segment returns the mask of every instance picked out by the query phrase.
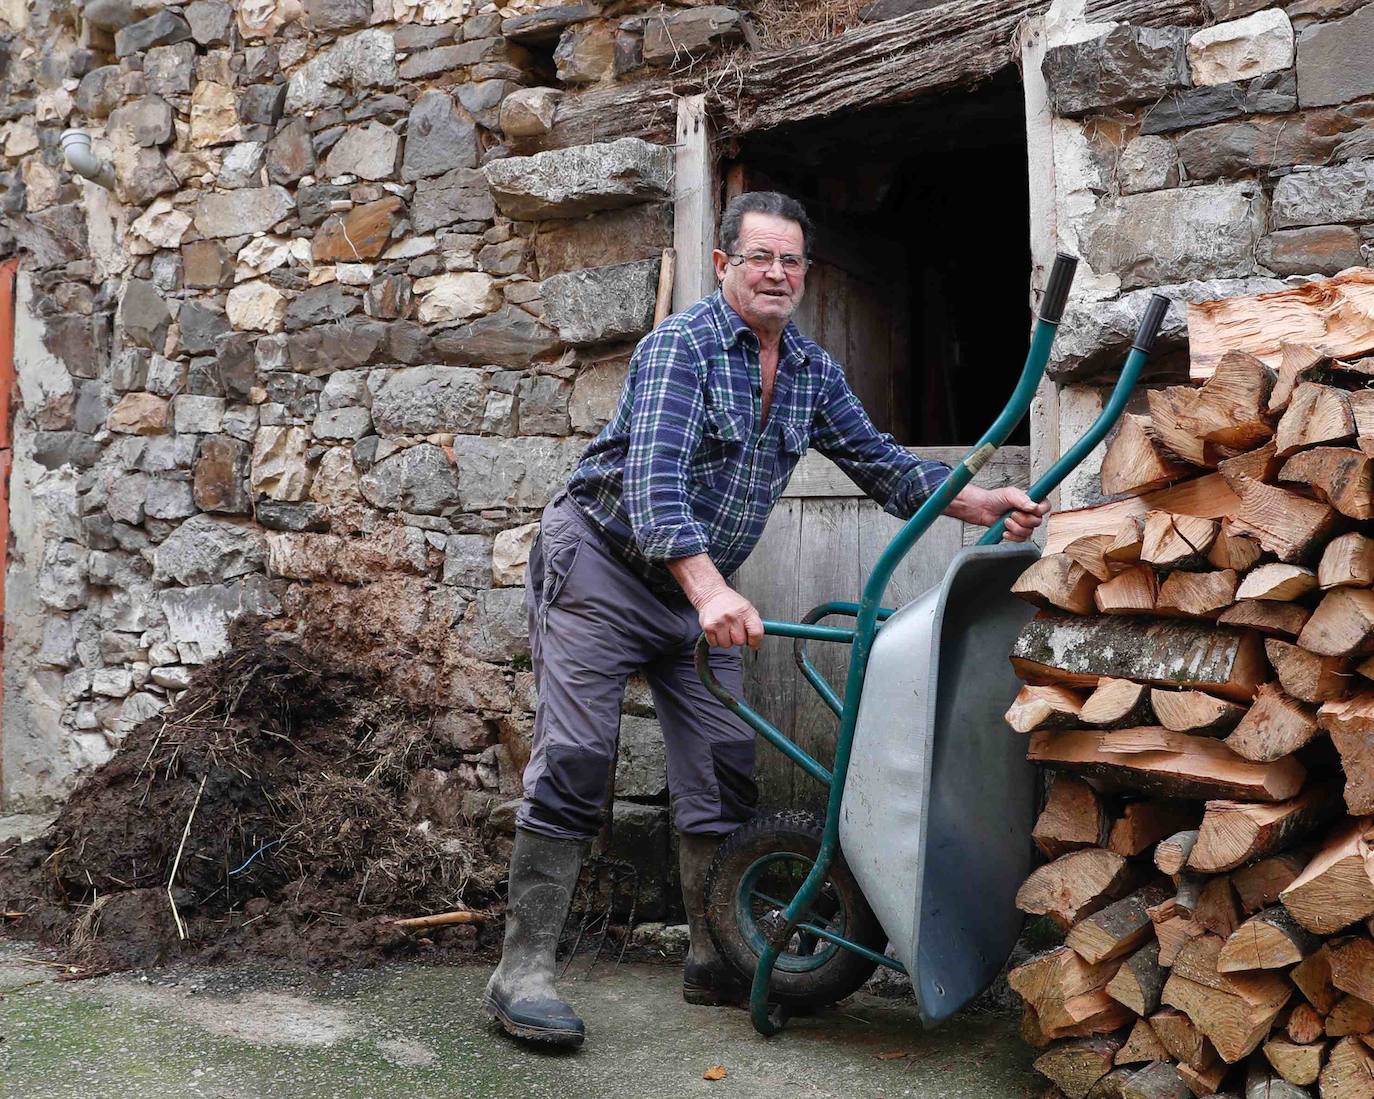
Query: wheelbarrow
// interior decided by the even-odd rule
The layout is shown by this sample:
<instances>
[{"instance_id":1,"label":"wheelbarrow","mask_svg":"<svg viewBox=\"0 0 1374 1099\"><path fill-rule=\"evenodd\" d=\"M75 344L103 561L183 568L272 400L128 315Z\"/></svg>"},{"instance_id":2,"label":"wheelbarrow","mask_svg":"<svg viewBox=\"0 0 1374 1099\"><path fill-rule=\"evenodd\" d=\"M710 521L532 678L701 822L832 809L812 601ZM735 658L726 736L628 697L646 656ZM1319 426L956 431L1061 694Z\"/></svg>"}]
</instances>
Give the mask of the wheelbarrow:
<instances>
[{"instance_id":1,"label":"wheelbarrow","mask_svg":"<svg viewBox=\"0 0 1374 1099\"><path fill-rule=\"evenodd\" d=\"M697 673L717 698L829 791L825 816L793 810L761 814L723 842L706 878L708 928L723 958L751 982L751 1022L762 1035L775 1035L793 1011L832 1004L857 990L882 965L909 976L925 1026L945 1020L983 991L1001 970L1019 935L1024 917L1014 907L1014 894L1033 867L1031 837L1038 788L1022 743L1008 733L1002 716L1019 688L1006 655L1034 609L1010 593L1011 584L1040 553L1033 543L1002 545L1005 518L953 559L940 584L895 611L881 604L894 570L953 499L1005 441L1028 409L1046 365L1075 271L1077 260L1060 253L1052 269L1020 379L1000 417L886 547L864 584L860 602L823 602L798 622L764 620L764 634L792 639L801 673L839 719L832 769L828 769L742 700L732 696L711 672L705 636L695 650ZM1028 491L1039 503L1103 440L1126 406L1170 302L1156 294L1145 312L1113 392L1098 419ZM818 672L805 651L811 640L851 646L843 696ZM853 617L854 626L822 625L823 618Z\"/></svg>"}]
</instances>

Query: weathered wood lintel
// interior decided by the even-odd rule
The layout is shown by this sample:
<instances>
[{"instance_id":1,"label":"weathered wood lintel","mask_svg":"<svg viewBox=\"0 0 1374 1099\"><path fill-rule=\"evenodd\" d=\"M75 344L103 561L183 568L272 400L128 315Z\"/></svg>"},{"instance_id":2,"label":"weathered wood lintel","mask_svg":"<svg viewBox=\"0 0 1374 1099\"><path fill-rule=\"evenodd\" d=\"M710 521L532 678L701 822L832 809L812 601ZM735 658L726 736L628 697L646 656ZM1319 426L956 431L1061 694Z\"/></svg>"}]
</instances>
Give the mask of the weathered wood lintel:
<instances>
[{"instance_id":1,"label":"weathered wood lintel","mask_svg":"<svg viewBox=\"0 0 1374 1099\"><path fill-rule=\"evenodd\" d=\"M948 4L853 29L832 39L802 47L756 55L739 66L726 65L709 74L687 73L586 91L564 99L551 132L515 146L520 153L634 136L666 145L674 141L677 97L705 93L720 136L727 137L911 100L923 95L975 85L1017 61L1019 31L1023 21L1048 9L1048 0L988 0L977 4ZM1093 22L1118 21L1150 26L1198 24L1204 21L1201 0L1099 0L1089 5L1087 16Z\"/></svg>"}]
</instances>

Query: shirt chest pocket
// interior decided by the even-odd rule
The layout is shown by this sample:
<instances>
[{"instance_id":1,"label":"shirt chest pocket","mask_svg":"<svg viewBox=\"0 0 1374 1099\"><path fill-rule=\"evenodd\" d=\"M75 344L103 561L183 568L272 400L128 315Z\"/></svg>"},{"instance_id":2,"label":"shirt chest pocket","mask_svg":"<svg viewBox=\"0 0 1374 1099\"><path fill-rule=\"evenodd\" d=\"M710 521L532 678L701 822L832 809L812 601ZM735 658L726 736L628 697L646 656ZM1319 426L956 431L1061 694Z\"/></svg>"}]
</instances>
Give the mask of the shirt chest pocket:
<instances>
[{"instance_id":1,"label":"shirt chest pocket","mask_svg":"<svg viewBox=\"0 0 1374 1099\"><path fill-rule=\"evenodd\" d=\"M810 426L806 422L786 419L780 422L778 444L772 489L775 497L781 493L790 478L795 467L810 445Z\"/></svg>"},{"instance_id":2,"label":"shirt chest pocket","mask_svg":"<svg viewBox=\"0 0 1374 1099\"><path fill-rule=\"evenodd\" d=\"M692 470L695 479L701 483L713 485L725 479L730 469L743 458L750 435L752 415L749 411L707 405L701 439L693 458Z\"/></svg>"}]
</instances>

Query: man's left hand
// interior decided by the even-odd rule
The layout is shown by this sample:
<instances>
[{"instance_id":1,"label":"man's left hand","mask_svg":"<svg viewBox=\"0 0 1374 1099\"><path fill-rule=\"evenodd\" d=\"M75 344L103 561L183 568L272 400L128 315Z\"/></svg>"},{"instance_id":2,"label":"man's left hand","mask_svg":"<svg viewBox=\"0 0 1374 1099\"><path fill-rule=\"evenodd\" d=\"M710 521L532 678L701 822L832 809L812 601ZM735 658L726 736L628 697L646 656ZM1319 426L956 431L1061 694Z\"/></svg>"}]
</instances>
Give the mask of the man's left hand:
<instances>
[{"instance_id":1,"label":"man's left hand","mask_svg":"<svg viewBox=\"0 0 1374 1099\"><path fill-rule=\"evenodd\" d=\"M1005 515L1006 519L1006 537L1013 542L1023 542L1029 539L1050 509L1048 502L1034 503L1024 490L1013 487L990 490L969 484L955 498L946 510L946 514L980 526L990 526Z\"/></svg>"}]
</instances>

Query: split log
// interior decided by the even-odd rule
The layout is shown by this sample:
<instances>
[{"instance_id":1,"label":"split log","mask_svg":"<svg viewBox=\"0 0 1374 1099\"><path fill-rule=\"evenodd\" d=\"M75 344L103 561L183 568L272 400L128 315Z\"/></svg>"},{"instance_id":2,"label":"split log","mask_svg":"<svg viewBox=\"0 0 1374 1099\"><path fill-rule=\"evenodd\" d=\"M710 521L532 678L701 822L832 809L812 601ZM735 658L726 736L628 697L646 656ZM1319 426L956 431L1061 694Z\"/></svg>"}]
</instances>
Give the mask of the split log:
<instances>
[{"instance_id":1,"label":"split log","mask_svg":"<svg viewBox=\"0 0 1374 1099\"><path fill-rule=\"evenodd\" d=\"M1278 677L1283 690L1295 698L1307 702L1321 702L1343 699L1353 691L1353 676L1350 671L1350 660L1344 657L1317 655L1303 648L1276 638L1267 638L1264 643L1265 652Z\"/></svg>"},{"instance_id":2,"label":"split log","mask_svg":"<svg viewBox=\"0 0 1374 1099\"><path fill-rule=\"evenodd\" d=\"M1115 1068L1096 1082L1088 1092L1086 1099L1123 1099L1123 1088L1133 1077L1137 1070L1129 1068Z\"/></svg>"},{"instance_id":3,"label":"split log","mask_svg":"<svg viewBox=\"0 0 1374 1099\"><path fill-rule=\"evenodd\" d=\"M1235 603L1238 577L1234 570L1199 572L1175 572L1168 576L1160 588L1156 602L1156 613L1202 619L1214 619L1225 609Z\"/></svg>"},{"instance_id":4,"label":"split log","mask_svg":"<svg viewBox=\"0 0 1374 1099\"><path fill-rule=\"evenodd\" d=\"M1150 433L1150 416L1124 415L1120 426L1102 457L1102 493L1106 496L1118 496L1128 493L1135 496L1158 489L1191 475L1189 467L1170 458Z\"/></svg>"},{"instance_id":5,"label":"split log","mask_svg":"<svg viewBox=\"0 0 1374 1099\"><path fill-rule=\"evenodd\" d=\"M1100 581L1080 565L1063 554L1049 554L1034 561L1013 584L1010 591L1034 605L1049 610L1061 610L1076 614L1090 614L1094 611L1093 592Z\"/></svg>"},{"instance_id":6,"label":"split log","mask_svg":"<svg viewBox=\"0 0 1374 1099\"><path fill-rule=\"evenodd\" d=\"M1310 617L1310 609L1299 604L1258 600L1249 600L1235 604L1221 613L1217 620L1217 624L1251 628L1264 635L1295 638Z\"/></svg>"},{"instance_id":7,"label":"split log","mask_svg":"<svg viewBox=\"0 0 1374 1099\"><path fill-rule=\"evenodd\" d=\"M1181 951L1163 991L1162 1002L1183 1011L1211 1042L1225 1062L1235 1063L1257 1048L1268 1035L1273 1020L1289 999L1293 990L1286 978L1272 973L1225 974L1215 969L1222 942L1214 936L1204 936L1192 941Z\"/></svg>"},{"instance_id":8,"label":"split log","mask_svg":"<svg viewBox=\"0 0 1374 1099\"><path fill-rule=\"evenodd\" d=\"M1093 967L1068 947L1062 946L1036 956L1012 970L1008 975L1008 984L1035 1012L1037 1029L1046 1039L1089 1036L1093 1033L1108 1033L1129 1022L1128 1010L1105 993L1105 986L1119 967L1115 962Z\"/></svg>"},{"instance_id":9,"label":"split log","mask_svg":"<svg viewBox=\"0 0 1374 1099\"><path fill-rule=\"evenodd\" d=\"M1148 1019L1143 1017L1136 1020L1125 1042L1115 1055L1114 1062L1118 1065L1139 1064L1169 1058L1168 1052L1159 1040ZM1155 965L1156 972L1160 973L1160 986L1162 987L1162 972Z\"/></svg>"},{"instance_id":10,"label":"split log","mask_svg":"<svg viewBox=\"0 0 1374 1099\"><path fill-rule=\"evenodd\" d=\"M1342 586L1367 587L1374 585L1374 540L1356 532L1351 532L1334 538L1325 548L1317 572L1319 585L1324 590Z\"/></svg>"},{"instance_id":11,"label":"split log","mask_svg":"<svg viewBox=\"0 0 1374 1099\"><path fill-rule=\"evenodd\" d=\"M1265 413L1275 376L1263 362L1241 351L1222 355L1209 379L1201 386L1172 386L1147 392L1152 436L1166 448L1185 461L1198 466L1213 466L1221 459L1261 445L1275 433Z\"/></svg>"},{"instance_id":12,"label":"split log","mask_svg":"<svg viewBox=\"0 0 1374 1099\"><path fill-rule=\"evenodd\" d=\"M1227 798L1280 801L1293 797L1301 787L1306 771L1292 756L1266 765L1243 760L1215 739L1173 733L1160 727L1148 730L1043 732L1033 733L1027 758L1057 770L1064 770L1165 797Z\"/></svg>"},{"instance_id":13,"label":"split log","mask_svg":"<svg viewBox=\"0 0 1374 1099\"><path fill-rule=\"evenodd\" d=\"M1263 1051L1272 1068L1286 1081L1301 1087L1317 1082L1325 1050L1325 1044L1319 1041L1306 1044L1297 1043L1282 1037L1273 1037L1264 1044Z\"/></svg>"},{"instance_id":14,"label":"split log","mask_svg":"<svg viewBox=\"0 0 1374 1099\"><path fill-rule=\"evenodd\" d=\"M1130 680L1104 677L1093 692L1084 702L1080 715L1084 724L1108 728L1118 728L1148 725L1152 722L1153 716L1149 699L1149 688Z\"/></svg>"},{"instance_id":15,"label":"split log","mask_svg":"<svg viewBox=\"0 0 1374 1099\"><path fill-rule=\"evenodd\" d=\"M1374 455L1374 390L1366 389L1358 389L1347 394L1355 422L1356 432L1355 445L1365 454Z\"/></svg>"},{"instance_id":16,"label":"split log","mask_svg":"<svg viewBox=\"0 0 1374 1099\"><path fill-rule=\"evenodd\" d=\"M1332 934L1374 914L1374 848L1370 845L1374 832L1374 818L1365 817L1352 820L1332 834L1300 876L1281 894L1281 900L1303 927L1317 934Z\"/></svg>"},{"instance_id":17,"label":"split log","mask_svg":"<svg viewBox=\"0 0 1374 1099\"><path fill-rule=\"evenodd\" d=\"M1174 461L1152 437L1149 417L1129 414L1122 418L1121 426L1107 448L1101 466L1101 487L1104 495L1139 494L1160 488L1191 475L1190 469L1184 464Z\"/></svg>"},{"instance_id":18,"label":"split log","mask_svg":"<svg viewBox=\"0 0 1374 1099\"><path fill-rule=\"evenodd\" d=\"M1327 1062L1319 1077L1321 1099L1374 1099L1374 1053L1357 1038L1346 1037L1335 1043L1329 1054Z\"/></svg>"},{"instance_id":19,"label":"split log","mask_svg":"<svg viewBox=\"0 0 1374 1099\"><path fill-rule=\"evenodd\" d=\"M1243 913L1251 915L1277 902L1281 893L1296 879L1311 860L1313 851L1306 848L1299 848L1261 859L1234 872L1231 877Z\"/></svg>"},{"instance_id":20,"label":"split log","mask_svg":"<svg viewBox=\"0 0 1374 1099\"><path fill-rule=\"evenodd\" d=\"M1317 721L1311 708L1290 697L1275 683L1260 687L1253 703L1236 728L1225 740L1225 745L1239 756L1259 762L1281 759L1307 744L1318 731Z\"/></svg>"},{"instance_id":21,"label":"split log","mask_svg":"<svg viewBox=\"0 0 1374 1099\"><path fill-rule=\"evenodd\" d=\"M1148 1065L1130 1078L1122 1088L1123 1099L1190 1099L1192 1094L1176 1066L1166 1061L1157 1061Z\"/></svg>"},{"instance_id":22,"label":"split log","mask_svg":"<svg viewBox=\"0 0 1374 1099\"><path fill-rule=\"evenodd\" d=\"M1243 578L1236 592L1236 599L1241 600L1255 599L1277 601L1297 600L1317 588L1317 578L1315 572L1309 568L1280 562L1276 562L1259 566Z\"/></svg>"},{"instance_id":23,"label":"split log","mask_svg":"<svg viewBox=\"0 0 1374 1099\"><path fill-rule=\"evenodd\" d=\"M1115 616L1086 618L1043 617L1028 622L1016 640L1011 659L1018 676L1028 682L1095 688L1100 677L1123 678L1158 686L1198 689L1247 703L1267 676L1258 635L1183 621L1150 622Z\"/></svg>"},{"instance_id":24,"label":"split log","mask_svg":"<svg viewBox=\"0 0 1374 1099\"><path fill-rule=\"evenodd\" d=\"M1271 439L1260 447L1218 462L1218 474L1233 488L1237 478L1244 477L1269 483L1275 480L1282 465L1282 460L1278 458L1275 442Z\"/></svg>"},{"instance_id":25,"label":"split log","mask_svg":"<svg viewBox=\"0 0 1374 1099\"><path fill-rule=\"evenodd\" d=\"M1179 913L1156 916L1152 912L1152 918L1160 948L1160 965L1167 969L1173 965L1178 955L1188 943L1206 933L1206 929L1190 918Z\"/></svg>"},{"instance_id":26,"label":"split log","mask_svg":"<svg viewBox=\"0 0 1374 1099\"><path fill-rule=\"evenodd\" d=\"M1288 406L1279 422L1275 435L1276 452L1279 458L1286 458L1305 448L1340 443L1354 439L1356 431L1355 421L1346 391L1313 382L1305 382L1297 387Z\"/></svg>"},{"instance_id":27,"label":"split log","mask_svg":"<svg viewBox=\"0 0 1374 1099\"><path fill-rule=\"evenodd\" d=\"M1300 1000L1288 1008L1282 1029L1293 1042L1301 1044L1308 1044L1321 1040L1325 1031L1325 1019L1310 1003Z\"/></svg>"},{"instance_id":28,"label":"split log","mask_svg":"<svg viewBox=\"0 0 1374 1099\"><path fill-rule=\"evenodd\" d=\"M1140 515L1127 518L1119 523L1110 534L1110 539L1104 551L1104 560L1113 565L1126 566L1138 563L1143 540L1144 510Z\"/></svg>"},{"instance_id":29,"label":"split log","mask_svg":"<svg viewBox=\"0 0 1374 1099\"><path fill-rule=\"evenodd\" d=\"M1114 540L1114 535L1103 533L1084 536L1076 540L1064 549L1064 555L1079 564L1100 582L1105 582L1113 578L1122 566L1108 559L1106 555Z\"/></svg>"},{"instance_id":30,"label":"split log","mask_svg":"<svg viewBox=\"0 0 1374 1099\"><path fill-rule=\"evenodd\" d=\"M1346 994L1341 997L1325 1018L1325 1035L1330 1038L1339 1038L1351 1035L1364 1037L1374 1032L1374 1004L1353 995Z\"/></svg>"},{"instance_id":31,"label":"split log","mask_svg":"<svg viewBox=\"0 0 1374 1099\"><path fill-rule=\"evenodd\" d=\"M1165 972L1160 963L1160 943L1151 941L1128 957L1105 987L1107 994L1139 1016L1149 1015L1157 1009L1165 978ZM1149 1043L1141 1036L1141 1052L1150 1053ZM1152 1060L1154 1056L1142 1056L1141 1060ZM1151 1030L1149 1037L1157 1042ZM1138 1038L1134 1033L1132 1039ZM1118 1063L1126 1063L1118 1059Z\"/></svg>"},{"instance_id":32,"label":"split log","mask_svg":"<svg viewBox=\"0 0 1374 1099\"><path fill-rule=\"evenodd\" d=\"M1277 370L1281 364L1284 343L1307 344L1331 357L1346 358L1365 353L1374 345L1374 271L1359 268L1328 278L1272 293L1205 302L1188 306L1190 375L1196 382L1208 378L1217 362L1232 348L1247 351Z\"/></svg>"},{"instance_id":33,"label":"split log","mask_svg":"<svg viewBox=\"0 0 1374 1099\"><path fill-rule=\"evenodd\" d=\"M1183 871L1199 836L1199 830L1195 828L1178 832L1158 843L1154 853L1154 863L1161 872L1171 875L1179 874Z\"/></svg>"},{"instance_id":34,"label":"split log","mask_svg":"<svg viewBox=\"0 0 1374 1099\"><path fill-rule=\"evenodd\" d=\"M1178 1065L1178 1072L1193 1096L1214 1096L1229 1070L1229 1066L1214 1058L1213 1063L1202 1068L1182 1064Z\"/></svg>"},{"instance_id":35,"label":"split log","mask_svg":"<svg viewBox=\"0 0 1374 1099\"><path fill-rule=\"evenodd\" d=\"M1154 687L1150 696L1151 706L1159 723L1171 731L1199 735L1218 735L1234 727L1247 712L1245 707L1233 702L1213 696L1201 691L1169 691Z\"/></svg>"},{"instance_id":36,"label":"split log","mask_svg":"<svg viewBox=\"0 0 1374 1099\"><path fill-rule=\"evenodd\" d=\"M1045 1036L1040 1024L1038 1015L1035 1009L1028 1004L1023 1008L1020 1027L1020 1034L1024 1043L1033 1048L1042 1049L1049 1047L1050 1039Z\"/></svg>"},{"instance_id":37,"label":"split log","mask_svg":"<svg viewBox=\"0 0 1374 1099\"><path fill-rule=\"evenodd\" d=\"M1374 1002L1374 942L1362 934L1333 940L1329 943L1327 952L1332 984L1339 990L1369 1002Z\"/></svg>"},{"instance_id":38,"label":"split log","mask_svg":"<svg viewBox=\"0 0 1374 1099\"><path fill-rule=\"evenodd\" d=\"M1296 387L1326 362L1327 356L1309 344L1290 342L1281 344L1276 383L1268 401L1267 410L1271 413L1281 413L1288 405Z\"/></svg>"},{"instance_id":39,"label":"split log","mask_svg":"<svg viewBox=\"0 0 1374 1099\"><path fill-rule=\"evenodd\" d=\"M1168 891L1160 885L1149 885L1083 918L1068 931L1065 942L1089 963L1096 964L1113 960L1134 952L1153 937L1153 928L1147 909L1169 897Z\"/></svg>"},{"instance_id":40,"label":"split log","mask_svg":"<svg viewBox=\"0 0 1374 1099\"><path fill-rule=\"evenodd\" d=\"M1281 905L1276 905L1253 916L1238 927L1226 941L1219 956L1218 969L1224 973L1258 969L1275 969L1298 964L1321 945L1321 941L1301 927Z\"/></svg>"},{"instance_id":41,"label":"split log","mask_svg":"<svg viewBox=\"0 0 1374 1099\"><path fill-rule=\"evenodd\" d=\"M1344 799L1348 812L1353 815L1374 814L1374 693L1364 692L1348 700L1327 702L1318 711L1317 720L1329 736L1340 757L1342 769L1345 778Z\"/></svg>"},{"instance_id":42,"label":"split log","mask_svg":"<svg viewBox=\"0 0 1374 1099\"><path fill-rule=\"evenodd\" d=\"M1207 878L1201 888L1192 918L1207 931L1224 939L1233 934L1242 921L1235 892L1231 885L1229 874Z\"/></svg>"},{"instance_id":43,"label":"split log","mask_svg":"<svg viewBox=\"0 0 1374 1099\"><path fill-rule=\"evenodd\" d=\"M1127 857L1137 857L1155 847L1159 842L1183 829L1199 823L1199 808L1196 802L1170 799L1150 799L1132 802L1125 806L1121 815L1112 824L1106 845L1107 849Z\"/></svg>"},{"instance_id":44,"label":"split log","mask_svg":"<svg viewBox=\"0 0 1374 1099\"><path fill-rule=\"evenodd\" d=\"M1094 604L1100 613L1110 615L1152 614L1158 597L1159 583L1154 569L1146 565L1135 565L1126 568L1110 580L1099 585L1094 592Z\"/></svg>"},{"instance_id":45,"label":"split log","mask_svg":"<svg viewBox=\"0 0 1374 1099\"><path fill-rule=\"evenodd\" d=\"M1140 558L1141 562L1162 569L1200 568L1207 563L1207 554L1219 533L1219 521L1155 510L1146 514Z\"/></svg>"},{"instance_id":46,"label":"split log","mask_svg":"<svg viewBox=\"0 0 1374 1099\"><path fill-rule=\"evenodd\" d=\"M1118 1036L1096 1036L1091 1038L1069 1039L1055 1044L1034 1061L1034 1068L1060 1088L1069 1099L1086 1099L1092 1086L1113 1068L1115 1054L1124 1043Z\"/></svg>"},{"instance_id":47,"label":"split log","mask_svg":"<svg viewBox=\"0 0 1374 1099\"><path fill-rule=\"evenodd\" d=\"M1295 454L1286 461L1279 475L1279 481L1308 487L1318 499L1327 502L1340 513L1354 519L1368 519L1374 516L1374 459L1357 449L1321 446Z\"/></svg>"},{"instance_id":48,"label":"split log","mask_svg":"<svg viewBox=\"0 0 1374 1099\"><path fill-rule=\"evenodd\" d=\"M1316 556L1318 549L1336 532L1338 513L1328 505L1271 485L1242 477L1237 479L1235 492L1240 500L1240 507L1233 517L1233 530L1252 535L1266 551L1274 553L1282 562L1297 563Z\"/></svg>"},{"instance_id":49,"label":"split log","mask_svg":"<svg viewBox=\"0 0 1374 1099\"><path fill-rule=\"evenodd\" d=\"M1240 573L1244 573L1255 565L1263 554L1262 548L1254 538L1237 532L1229 520L1223 520L1220 525L1216 539L1208 552L1207 558L1209 563L1219 570L1232 569Z\"/></svg>"},{"instance_id":50,"label":"split log","mask_svg":"<svg viewBox=\"0 0 1374 1099\"><path fill-rule=\"evenodd\" d=\"M1256 1061L1252 1061L1248 1066L1246 1080L1245 1099L1312 1099L1311 1093L1304 1088L1293 1084Z\"/></svg>"},{"instance_id":51,"label":"split log","mask_svg":"<svg viewBox=\"0 0 1374 1099\"><path fill-rule=\"evenodd\" d=\"M1061 774L1053 776L1045 806L1038 817L1032 833L1033 840L1047 858L1056 859L1075 850L1102 845L1107 835L1109 819L1099 796L1088 784L1070 775Z\"/></svg>"},{"instance_id":52,"label":"split log","mask_svg":"<svg viewBox=\"0 0 1374 1099\"><path fill-rule=\"evenodd\" d=\"M1315 782L1290 800L1269 804L1223 800L1208 801L1197 841L1189 857L1188 868L1203 873L1226 872L1275 851L1312 831L1334 815L1341 806L1335 797L1332 782Z\"/></svg>"},{"instance_id":53,"label":"split log","mask_svg":"<svg viewBox=\"0 0 1374 1099\"><path fill-rule=\"evenodd\" d=\"M1239 499L1220 474L1212 473L1143 495L1086 508L1058 511L1051 514L1046 525L1046 552L1062 552L1067 545L1086 535L1102 533L1120 534L1123 524L1133 519L1143 520L1148 511L1155 510L1219 520L1235 514L1240 506ZM1115 559L1109 551L1107 559Z\"/></svg>"},{"instance_id":54,"label":"split log","mask_svg":"<svg viewBox=\"0 0 1374 1099\"><path fill-rule=\"evenodd\" d=\"M1029 685L1022 687L1005 716L1008 725L1017 732L1027 733L1044 728L1069 727L1080 724L1078 717L1084 698L1082 694L1063 687L1052 685L1033 686Z\"/></svg>"},{"instance_id":55,"label":"split log","mask_svg":"<svg viewBox=\"0 0 1374 1099\"><path fill-rule=\"evenodd\" d=\"M1290 979L1303 995L1309 1004L1321 1015L1328 1015L1342 998L1342 993L1332 984L1328 948L1322 945L1289 973Z\"/></svg>"},{"instance_id":56,"label":"split log","mask_svg":"<svg viewBox=\"0 0 1374 1099\"><path fill-rule=\"evenodd\" d=\"M1374 646L1374 590L1343 587L1330 590L1323 598L1298 637L1298 644L1308 651L1323 656L1340 657L1368 653Z\"/></svg>"},{"instance_id":57,"label":"split log","mask_svg":"<svg viewBox=\"0 0 1374 1099\"><path fill-rule=\"evenodd\" d=\"M1098 847L1071 852L1038 868L1023 882L1015 898L1016 908L1029 914L1047 915L1062 929L1066 931L1080 920L1116 900L1133 887L1138 878L1137 870L1124 858Z\"/></svg>"},{"instance_id":58,"label":"split log","mask_svg":"<svg viewBox=\"0 0 1374 1099\"><path fill-rule=\"evenodd\" d=\"M1209 1060L1206 1038L1185 1013L1172 1008L1162 1008L1150 1017L1150 1022L1159 1040L1174 1060L1185 1064L1203 1064Z\"/></svg>"}]
</instances>

